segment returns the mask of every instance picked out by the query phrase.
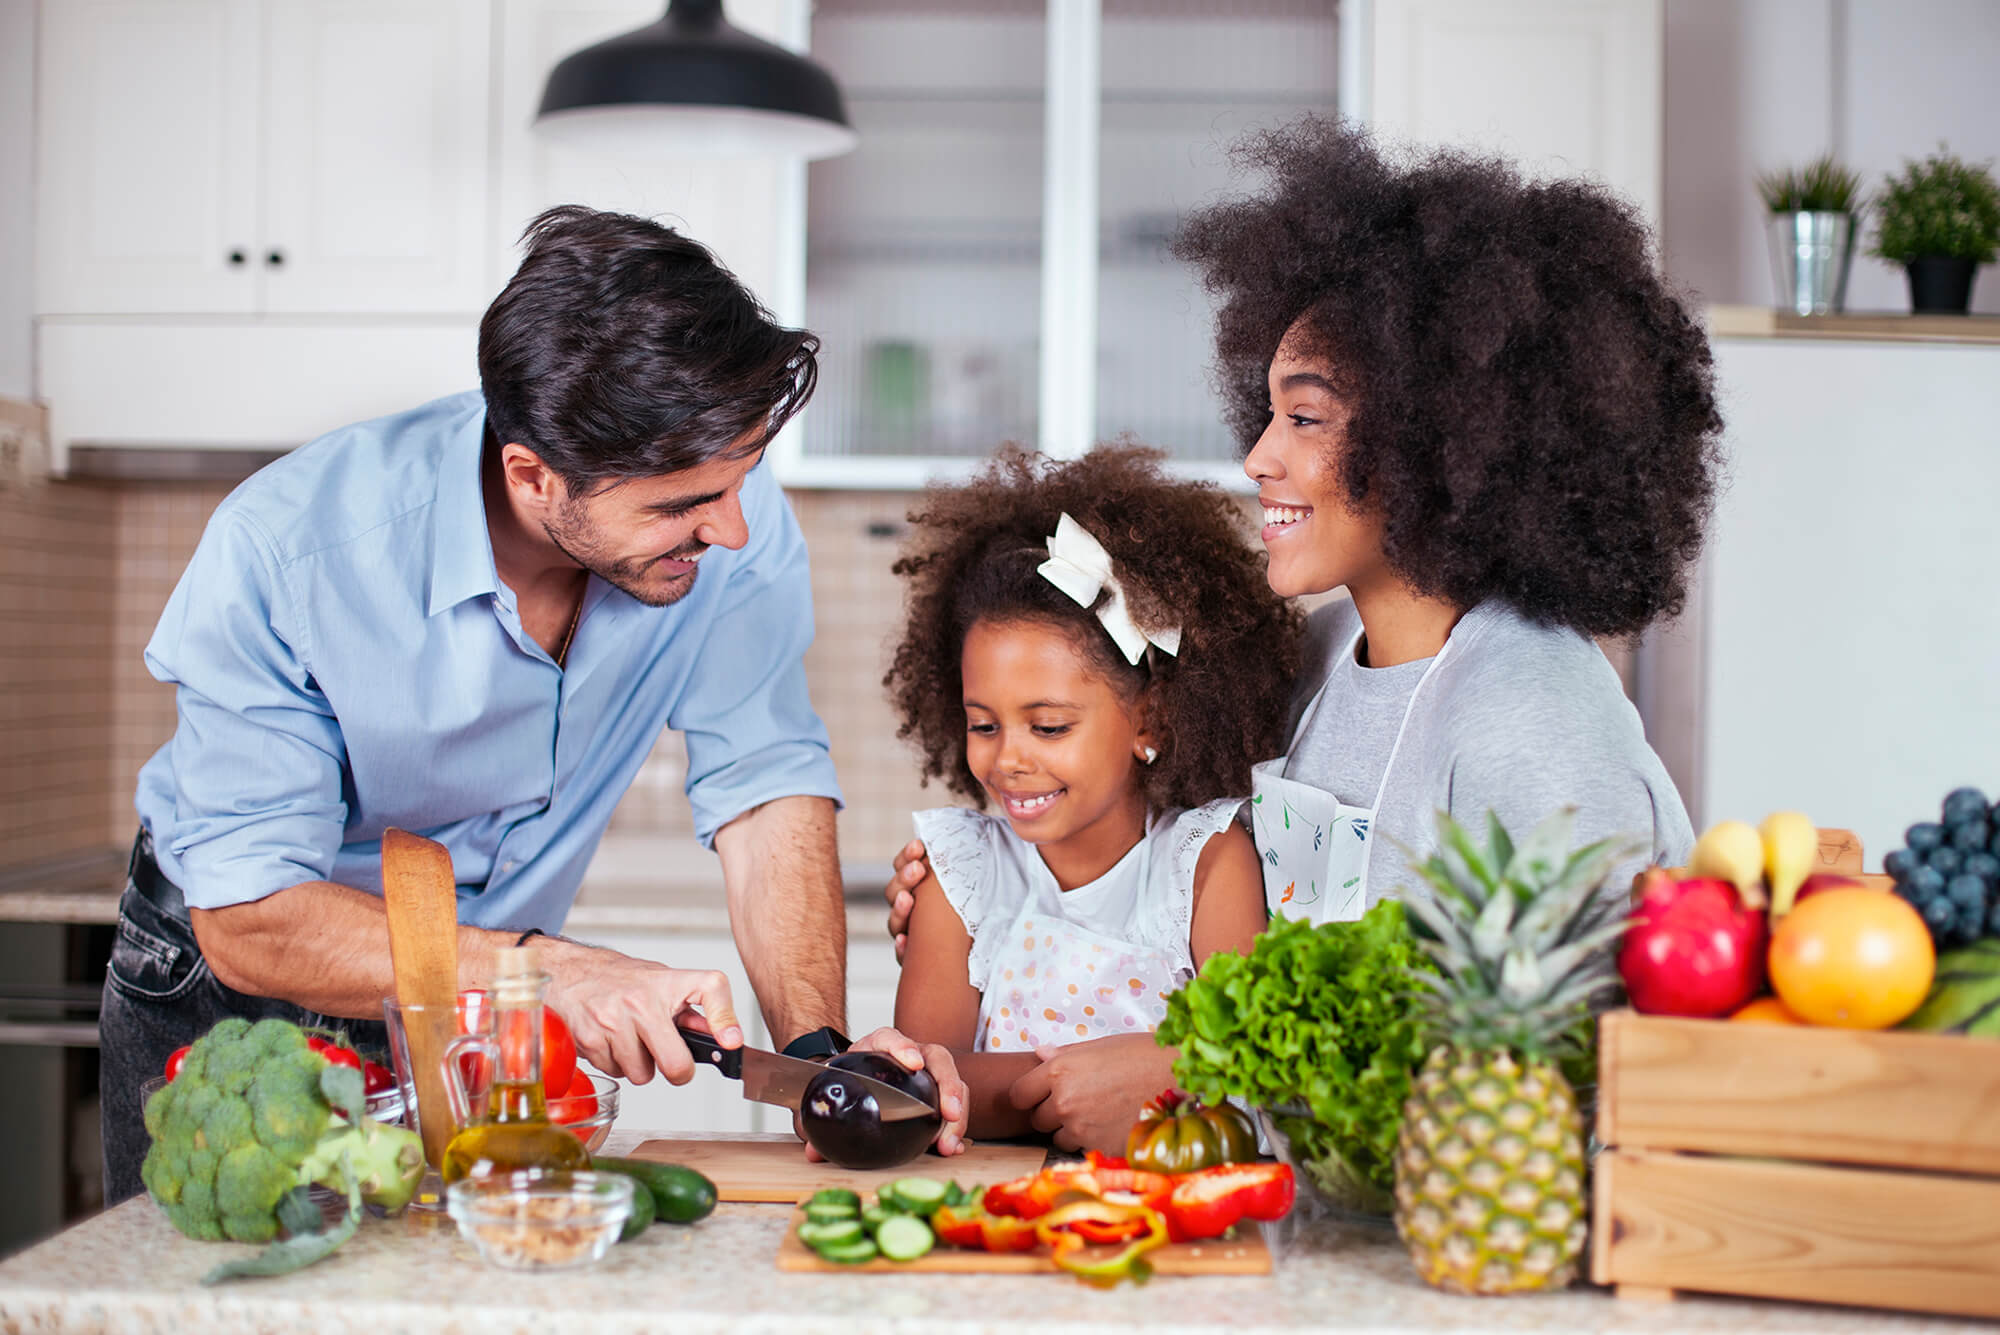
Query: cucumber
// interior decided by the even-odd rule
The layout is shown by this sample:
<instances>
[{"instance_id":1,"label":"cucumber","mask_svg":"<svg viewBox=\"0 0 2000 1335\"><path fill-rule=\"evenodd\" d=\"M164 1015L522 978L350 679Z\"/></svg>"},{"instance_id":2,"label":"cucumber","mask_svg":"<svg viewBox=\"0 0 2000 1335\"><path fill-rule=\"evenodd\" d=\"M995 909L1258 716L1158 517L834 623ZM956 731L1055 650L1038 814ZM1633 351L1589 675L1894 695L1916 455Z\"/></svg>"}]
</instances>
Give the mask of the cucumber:
<instances>
[{"instance_id":1,"label":"cucumber","mask_svg":"<svg viewBox=\"0 0 2000 1335\"><path fill-rule=\"evenodd\" d=\"M951 1180L946 1183L945 1195L942 1204L948 1207L957 1207L963 1205L968 1198L965 1190L955 1180Z\"/></svg>"},{"instance_id":2,"label":"cucumber","mask_svg":"<svg viewBox=\"0 0 2000 1335\"><path fill-rule=\"evenodd\" d=\"M935 1236L930 1227L920 1219L908 1215L892 1217L883 1223L876 1237L876 1244L884 1256L893 1261L906 1262L914 1260L930 1251L935 1244Z\"/></svg>"},{"instance_id":3,"label":"cucumber","mask_svg":"<svg viewBox=\"0 0 2000 1335\"><path fill-rule=\"evenodd\" d=\"M718 1198L714 1183L698 1172L680 1165L611 1157L592 1159L592 1167L599 1171L616 1172L633 1178L653 1195L657 1219L676 1224L692 1224L713 1213Z\"/></svg>"},{"instance_id":4,"label":"cucumber","mask_svg":"<svg viewBox=\"0 0 2000 1335\"><path fill-rule=\"evenodd\" d=\"M817 1223L809 1221L800 1225L797 1231L801 1241L816 1250L829 1246L845 1245L866 1239L866 1234L859 1220L852 1219L839 1222Z\"/></svg>"},{"instance_id":5,"label":"cucumber","mask_svg":"<svg viewBox=\"0 0 2000 1335\"><path fill-rule=\"evenodd\" d=\"M883 1191L883 1196L893 1198L896 1207L905 1213L927 1217L944 1205L947 1194L947 1185L929 1177L908 1177L893 1181Z\"/></svg>"},{"instance_id":6,"label":"cucumber","mask_svg":"<svg viewBox=\"0 0 2000 1335\"><path fill-rule=\"evenodd\" d=\"M861 1199L856 1192L843 1188L831 1187L817 1190L808 1201L807 1205L838 1205L850 1207L855 1210L859 1210L862 1204Z\"/></svg>"},{"instance_id":7,"label":"cucumber","mask_svg":"<svg viewBox=\"0 0 2000 1335\"><path fill-rule=\"evenodd\" d=\"M816 1253L826 1260L839 1264L859 1264L875 1259L879 1253L875 1243L864 1238L859 1241L847 1244L815 1248Z\"/></svg>"},{"instance_id":8,"label":"cucumber","mask_svg":"<svg viewBox=\"0 0 2000 1335\"><path fill-rule=\"evenodd\" d=\"M810 1202L803 1208L808 1221L815 1223L834 1223L848 1221L858 1221L860 1214L859 1207L841 1204Z\"/></svg>"},{"instance_id":9,"label":"cucumber","mask_svg":"<svg viewBox=\"0 0 2000 1335\"><path fill-rule=\"evenodd\" d=\"M897 1216L879 1203L871 1203L861 1209L860 1221L871 1235L876 1232L886 1220Z\"/></svg>"},{"instance_id":10,"label":"cucumber","mask_svg":"<svg viewBox=\"0 0 2000 1335\"><path fill-rule=\"evenodd\" d=\"M642 1183L635 1180L633 1186L631 1209L621 1232L619 1242L627 1241L644 1232L657 1218L657 1208L652 1192Z\"/></svg>"}]
</instances>

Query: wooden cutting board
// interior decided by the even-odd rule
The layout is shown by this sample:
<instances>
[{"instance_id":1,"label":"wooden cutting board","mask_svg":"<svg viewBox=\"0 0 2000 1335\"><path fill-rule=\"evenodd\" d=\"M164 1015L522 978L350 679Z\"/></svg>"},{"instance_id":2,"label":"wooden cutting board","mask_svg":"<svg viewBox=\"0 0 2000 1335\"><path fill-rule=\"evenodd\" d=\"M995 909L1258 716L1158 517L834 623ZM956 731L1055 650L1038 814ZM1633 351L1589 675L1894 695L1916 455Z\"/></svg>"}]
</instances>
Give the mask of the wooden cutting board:
<instances>
[{"instance_id":1,"label":"wooden cutting board","mask_svg":"<svg viewBox=\"0 0 2000 1335\"><path fill-rule=\"evenodd\" d=\"M940 1246L911 1262L896 1262L880 1259L856 1265L830 1262L817 1255L800 1240L796 1230L805 1213L795 1210L775 1259L779 1271L820 1273L1039 1274L1058 1276L1066 1274L1053 1264L1046 1248L1014 1253L990 1253ZM1239 1226L1236 1238L1165 1245L1146 1254L1157 1275L1267 1275L1272 1273L1272 1257L1257 1224Z\"/></svg>"},{"instance_id":2,"label":"wooden cutting board","mask_svg":"<svg viewBox=\"0 0 2000 1335\"><path fill-rule=\"evenodd\" d=\"M738 1141L661 1139L646 1141L625 1157L686 1165L714 1181L721 1201L795 1204L820 1188L843 1187L867 1195L899 1177L923 1176L954 1179L965 1185L988 1185L1032 1174L1043 1167L1047 1153L1041 1147L975 1143L965 1153L947 1158L924 1156L889 1170L857 1173L825 1162L807 1163L802 1142L790 1138L766 1141Z\"/></svg>"}]
</instances>

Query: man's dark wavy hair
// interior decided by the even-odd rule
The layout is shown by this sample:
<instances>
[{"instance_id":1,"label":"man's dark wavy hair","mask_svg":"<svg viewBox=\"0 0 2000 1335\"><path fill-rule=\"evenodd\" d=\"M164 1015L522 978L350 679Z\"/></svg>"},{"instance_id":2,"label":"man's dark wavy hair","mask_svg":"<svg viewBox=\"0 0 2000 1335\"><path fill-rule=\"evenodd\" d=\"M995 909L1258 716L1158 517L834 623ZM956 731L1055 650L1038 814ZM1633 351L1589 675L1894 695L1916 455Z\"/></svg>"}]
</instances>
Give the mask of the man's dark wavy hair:
<instances>
[{"instance_id":1,"label":"man's dark wavy hair","mask_svg":"<svg viewBox=\"0 0 2000 1335\"><path fill-rule=\"evenodd\" d=\"M809 332L781 327L707 248L656 221L564 205L542 213L525 231L526 257L480 323L478 358L490 429L498 443L518 442L534 450L574 493L586 493L620 481L679 472L717 459L754 454L807 403L816 385L818 338Z\"/></svg>"},{"instance_id":2,"label":"man's dark wavy hair","mask_svg":"<svg viewBox=\"0 0 2000 1335\"><path fill-rule=\"evenodd\" d=\"M1681 608L1713 499L1720 429L1706 334L1657 272L1648 231L1631 207L1599 186L1572 180L1528 181L1508 162L1445 151L1406 167L1390 163L1364 132L1311 116L1239 146L1239 161L1269 178L1263 193L1194 214L1174 246L1220 300L1217 373L1231 425L1247 450L1269 421L1268 363L1296 324L1295 349L1324 366L1351 412L1337 467L1352 504L1381 507L1389 565L1421 592L1464 608L1498 597L1533 619L1595 635L1630 634Z\"/></svg>"}]
</instances>

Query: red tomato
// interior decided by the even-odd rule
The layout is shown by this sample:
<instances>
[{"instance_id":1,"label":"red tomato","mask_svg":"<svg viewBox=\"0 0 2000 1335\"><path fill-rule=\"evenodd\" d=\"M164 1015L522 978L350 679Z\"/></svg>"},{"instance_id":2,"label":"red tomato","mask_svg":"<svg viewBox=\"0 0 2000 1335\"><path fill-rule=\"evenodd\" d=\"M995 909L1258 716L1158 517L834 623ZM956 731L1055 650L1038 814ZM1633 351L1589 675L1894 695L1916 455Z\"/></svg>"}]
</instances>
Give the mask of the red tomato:
<instances>
[{"instance_id":1,"label":"red tomato","mask_svg":"<svg viewBox=\"0 0 2000 1335\"><path fill-rule=\"evenodd\" d=\"M566 1024L553 1009L543 1007L542 1066L545 1097L554 1098L573 1093L592 1093L587 1078L578 1070L575 1042Z\"/></svg>"},{"instance_id":2,"label":"red tomato","mask_svg":"<svg viewBox=\"0 0 2000 1335\"><path fill-rule=\"evenodd\" d=\"M165 1078L168 1082L175 1081L191 1048L192 1044L181 1046L172 1052L166 1062L164 1070Z\"/></svg>"},{"instance_id":3,"label":"red tomato","mask_svg":"<svg viewBox=\"0 0 2000 1335\"><path fill-rule=\"evenodd\" d=\"M356 1070L362 1070L363 1061L358 1052L353 1049L333 1044L329 1044L319 1050L330 1065L349 1067Z\"/></svg>"},{"instance_id":4,"label":"red tomato","mask_svg":"<svg viewBox=\"0 0 2000 1335\"><path fill-rule=\"evenodd\" d=\"M588 1073L581 1069L575 1069L571 1083L557 1104L552 1105L551 1120L566 1125L595 1117L599 1109L594 1086ZM588 1132L577 1132L581 1136L587 1136Z\"/></svg>"},{"instance_id":5,"label":"red tomato","mask_svg":"<svg viewBox=\"0 0 2000 1335\"><path fill-rule=\"evenodd\" d=\"M324 1037L316 1034L308 1034L305 1039L309 1047L313 1052L325 1053L328 1048L334 1045Z\"/></svg>"},{"instance_id":6,"label":"red tomato","mask_svg":"<svg viewBox=\"0 0 2000 1335\"><path fill-rule=\"evenodd\" d=\"M395 1087L396 1081L393 1073L390 1069L372 1061L366 1061L363 1068L365 1093L371 1097Z\"/></svg>"}]
</instances>

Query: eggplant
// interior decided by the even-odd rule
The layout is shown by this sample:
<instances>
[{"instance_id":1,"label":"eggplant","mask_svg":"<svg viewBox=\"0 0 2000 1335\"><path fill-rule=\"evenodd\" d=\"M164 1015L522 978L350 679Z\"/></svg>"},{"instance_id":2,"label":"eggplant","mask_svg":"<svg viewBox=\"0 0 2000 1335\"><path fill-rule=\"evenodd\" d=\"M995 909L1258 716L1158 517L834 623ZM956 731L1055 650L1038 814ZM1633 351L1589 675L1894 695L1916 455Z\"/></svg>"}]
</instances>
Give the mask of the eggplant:
<instances>
[{"instance_id":1,"label":"eggplant","mask_svg":"<svg viewBox=\"0 0 2000 1335\"><path fill-rule=\"evenodd\" d=\"M937 1086L927 1071L911 1071L887 1055L870 1051L853 1051L830 1058L825 1069L808 1084L800 1111L805 1140L827 1160L845 1169L868 1171L896 1166L917 1157L933 1142L942 1125ZM919 1098L934 1110L929 1116L883 1122L875 1095L842 1075L847 1072L859 1073Z\"/></svg>"}]
</instances>

